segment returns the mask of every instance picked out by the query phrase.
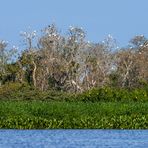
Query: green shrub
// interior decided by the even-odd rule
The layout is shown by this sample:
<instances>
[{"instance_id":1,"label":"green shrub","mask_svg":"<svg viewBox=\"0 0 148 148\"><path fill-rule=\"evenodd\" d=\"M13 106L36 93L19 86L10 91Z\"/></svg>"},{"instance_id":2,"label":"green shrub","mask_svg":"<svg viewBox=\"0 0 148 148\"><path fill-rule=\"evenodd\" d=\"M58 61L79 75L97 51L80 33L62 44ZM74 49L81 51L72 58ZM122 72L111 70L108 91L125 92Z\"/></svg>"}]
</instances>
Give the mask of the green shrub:
<instances>
[{"instance_id":1,"label":"green shrub","mask_svg":"<svg viewBox=\"0 0 148 148\"><path fill-rule=\"evenodd\" d=\"M74 101L75 99L75 95L73 94L60 91L52 90L45 91L41 91L37 89L36 89L32 86L26 84L16 83L9 83L5 85L4 84L1 88L0 86L0 100L44 100L65 101Z\"/></svg>"},{"instance_id":2,"label":"green shrub","mask_svg":"<svg viewBox=\"0 0 148 148\"><path fill-rule=\"evenodd\" d=\"M146 89L139 89L131 90L115 88L103 87L105 88L94 88L92 89L77 95L77 100L83 101L85 102L89 101L93 102L100 101L107 101L109 102L116 101L114 102L119 101L127 102L132 101L142 101L140 102L148 101L148 94Z\"/></svg>"},{"instance_id":3,"label":"green shrub","mask_svg":"<svg viewBox=\"0 0 148 148\"><path fill-rule=\"evenodd\" d=\"M116 90L113 89L108 87L103 87L105 88L94 88L85 92L84 92L81 94L77 95L77 98L80 98L78 99L85 102L89 101L93 102L100 101L114 101L118 99L118 101L120 97L116 98Z\"/></svg>"},{"instance_id":4,"label":"green shrub","mask_svg":"<svg viewBox=\"0 0 148 148\"><path fill-rule=\"evenodd\" d=\"M148 97L147 93L145 89L137 89L133 90L130 94L131 99L135 101L140 101L145 102L143 101L148 101Z\"/></svg>"},{"instance_id":5,"label":"green shrub","mask_svg":"<svg viewBox=\"0 0 148 148\"><path fill-rule=\"evenodd\" d=\"M83 93L75 94L62 91L53 90L41 91L37 89L36 89L32 86L26 84L16 83L8 83L1 87L0 88L0 99L3 100L40 100L59 101L66 101L75 102L79 101L88 102L86 101L93 102L104 101L111 102L115 102L120 101L125 102L134 101L138 101L143 102L148 101L148 91L147 87L146 87L142 89L139 88L131 90L128 90L124 88L114 88L110 87L94 88L84 92Z\"/></svg>"}]
</instances>

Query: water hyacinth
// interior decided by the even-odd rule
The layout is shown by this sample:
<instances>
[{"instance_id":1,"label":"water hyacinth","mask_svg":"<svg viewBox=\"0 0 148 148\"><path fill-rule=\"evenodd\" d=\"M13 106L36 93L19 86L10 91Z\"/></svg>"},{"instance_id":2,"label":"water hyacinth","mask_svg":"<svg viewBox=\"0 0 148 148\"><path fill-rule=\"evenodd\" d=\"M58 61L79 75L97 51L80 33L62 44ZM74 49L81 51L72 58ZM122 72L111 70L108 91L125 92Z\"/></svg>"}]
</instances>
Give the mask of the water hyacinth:
<instances>
[{"instance_id":1,"label":"water hyacinth","mask_svg":"<svg viewBox=\"0 0 148 148\"><path fill-rule=\"evenodd\" d=\"M116 103L106 102L94 103L70 102L72 103L64 102L44 102L35 100L37 101L0 101L0 128L17 129L85 129L141 129L148 129L148 114L147 116L148 103Z\"/></svg>"}]
</instances>

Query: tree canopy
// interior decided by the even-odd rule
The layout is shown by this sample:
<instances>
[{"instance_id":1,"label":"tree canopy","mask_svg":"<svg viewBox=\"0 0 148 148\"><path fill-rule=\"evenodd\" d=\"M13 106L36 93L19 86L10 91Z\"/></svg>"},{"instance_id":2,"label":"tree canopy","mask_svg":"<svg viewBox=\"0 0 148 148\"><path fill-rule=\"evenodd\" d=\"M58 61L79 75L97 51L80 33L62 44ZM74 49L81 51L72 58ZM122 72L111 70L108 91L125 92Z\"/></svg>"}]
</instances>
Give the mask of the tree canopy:
<instances>
[{"instance_id":1,"label":"tree canopy","mask_svg":"<svg viewBox=\"0 0 148 148\"><path fill-rule=\"evenodd\" d=\"M109 86L116 87L133 88L142 87L148 84L148 39L144 36L141 35L133 37L134 38L129 41L129 45L122 48L118 48L116 41L110 34L101 42L96 43L90 42L86 40L86 33L83 28L75 27L69 27L67 35L62 35L58 30L55 24L51 24L42 30L40 36L37 35L36 31L25 32L21 33L21 35L26 46L25 49L21 49L21 55L19 50L13 46L12 50L7 48L8 43L3 40L0 40L0 86L4 85L7 83L25 83L43 91L45 90L52 89L67 91L72 92L80 92L96 87Z\"/></svg>"}]
</instances>

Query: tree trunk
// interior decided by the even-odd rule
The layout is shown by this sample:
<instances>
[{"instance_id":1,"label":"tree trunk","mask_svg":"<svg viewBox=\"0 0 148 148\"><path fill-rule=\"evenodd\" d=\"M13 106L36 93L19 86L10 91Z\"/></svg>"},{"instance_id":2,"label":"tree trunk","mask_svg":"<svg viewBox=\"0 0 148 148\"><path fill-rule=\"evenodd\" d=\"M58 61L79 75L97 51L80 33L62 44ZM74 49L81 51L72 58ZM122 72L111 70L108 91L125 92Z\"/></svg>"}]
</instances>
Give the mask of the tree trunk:
<instances>
[{"instance_id":1,"label":"tree trunk","mask_svg":"<svg viewBox=\"0 0 148 148\"><path fill-rule=\"evenodd\" d=\"M32 64L33 62L33 75L32 73L33 80L33 84L35 88L36 86L36 71L37 67L35 62L33 60Z\"/></svg>"}]
</instances>

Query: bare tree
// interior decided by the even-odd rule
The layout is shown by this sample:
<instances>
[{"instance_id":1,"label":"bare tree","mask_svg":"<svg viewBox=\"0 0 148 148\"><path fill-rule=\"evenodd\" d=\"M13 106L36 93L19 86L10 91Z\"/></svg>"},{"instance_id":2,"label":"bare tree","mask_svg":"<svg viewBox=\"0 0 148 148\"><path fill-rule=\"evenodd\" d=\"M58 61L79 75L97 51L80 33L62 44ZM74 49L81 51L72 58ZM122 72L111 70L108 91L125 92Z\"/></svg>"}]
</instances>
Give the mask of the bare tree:
<instances>
[{"instance_id":1,"label":"bare tree","mask_svg":"<svg viewBox=\"0 0 148 148\"><path fill-rule=\"evenodd\" d=\"M53 80L52 81L54 87L60 87L62 84L62 79L64 67L64 60L60 54L61 54L62 48L64 44L64 39L59 33L55 25L53 24L51 24L51 25L47 27L42 31L43 33L44 34L40 37L38 45L39 49L40 59L40 72L42 72L42 75L38 75L38 79L42 82L40 82L42 85L42 89L47 89L51 84L49 81Z\"/></svg>"},{"instance_id":2,"label":"bare tree","mask_svg":"<svg viewBox=\"0 0 148 148\"><path fill-rule=\"evenodd\" d=\"M29 59L31 64L32 64L33 70L32 74L33 82L34 87L36 87L37 80L36 79L36 72L37 68L36 59L37 55L36 48L33 47L33 40L36 36L36 31L32 31L34 32L23 32L22 31L21 36L23 36L24 40L25 44L26 42L27 48L26 52L24 52L26 58ZM20 68L24 68L21 66L20 64Z\"/></svg>"},{"instance_id":3,"label":"bare tree","mask_svg":"<svg viewBox=\"0 0 148 148\"><path fill-rule=\"evenodd\" d=\"M8 56L6 51L7 43L6 41L2 40L0 42L0 87L2 83L2 80L5 74L6 74L5 65L6 63L7 65Z\"/></svg>"},{"instance_id":4,"label":"bare tree","mask_svg":"<svg viewBox=\"0 0 148 148\"><path fill-rule=\"evenodd\" d=\"M113 66L114 66L114 57L113 50L117 49L116 48L116 44L114 39L109 35L102 43L95 44L91 44L85 54L86 55L87 55L85 63L85 74L84 81L83 83L87 86L84 88L89 89L93 87L97 87L107 85L109 82L109 75L111 71Z\"/></svg>"}]
</instances>

